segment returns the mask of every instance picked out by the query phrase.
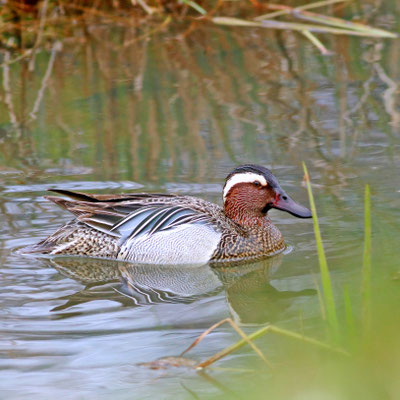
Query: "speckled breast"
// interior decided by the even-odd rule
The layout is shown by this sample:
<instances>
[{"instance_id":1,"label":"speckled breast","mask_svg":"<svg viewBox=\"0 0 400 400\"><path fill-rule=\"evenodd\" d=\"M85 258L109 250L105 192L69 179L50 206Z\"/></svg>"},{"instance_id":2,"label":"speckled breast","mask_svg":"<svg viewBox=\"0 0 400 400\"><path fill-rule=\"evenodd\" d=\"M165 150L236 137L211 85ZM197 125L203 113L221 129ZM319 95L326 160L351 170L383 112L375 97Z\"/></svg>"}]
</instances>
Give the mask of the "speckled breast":
<instances>
[{"instance_id":1,"label":"speckled breast","mask_svg":"<svg viewBox=\"0 0 400 400\"><path fill-rule=\"evenodd\" d=\"M212 263L230 262L255 259L273 255L282 252L286 247L282 235L278 228L271 223L269 223L262 227L252 228L243 230L242 234L238 234L235 232L223 232L219 245L213 254L211 258Z\"/></svg>"}]
</instances>

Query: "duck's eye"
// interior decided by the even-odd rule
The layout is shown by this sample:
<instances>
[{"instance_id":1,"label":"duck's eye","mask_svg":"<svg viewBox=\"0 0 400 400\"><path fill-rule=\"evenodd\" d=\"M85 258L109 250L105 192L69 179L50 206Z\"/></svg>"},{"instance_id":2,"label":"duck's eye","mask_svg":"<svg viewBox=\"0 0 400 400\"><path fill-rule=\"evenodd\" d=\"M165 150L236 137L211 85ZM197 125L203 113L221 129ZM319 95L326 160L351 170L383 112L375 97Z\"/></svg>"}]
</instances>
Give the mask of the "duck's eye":
<instances>
[{"instance_id":1,"label":"duck's eye","mask_svg":"<svg viewBox=\"0 0 400 400\"><path fill-rule=\"evenodd\" d=\"M260 188L262 186L260 182L258 181L254 181L253 183L256 187Z\"/></svg>"}]
</instances>

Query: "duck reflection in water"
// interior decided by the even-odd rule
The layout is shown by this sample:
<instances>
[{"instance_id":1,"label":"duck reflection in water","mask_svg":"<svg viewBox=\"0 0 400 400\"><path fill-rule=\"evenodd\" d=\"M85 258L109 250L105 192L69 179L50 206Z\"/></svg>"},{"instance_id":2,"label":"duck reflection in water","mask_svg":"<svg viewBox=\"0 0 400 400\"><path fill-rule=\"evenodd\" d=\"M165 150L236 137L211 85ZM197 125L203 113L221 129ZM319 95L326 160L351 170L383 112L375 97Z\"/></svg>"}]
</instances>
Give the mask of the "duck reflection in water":
<instances>
[{"instance_id":1,"label":"duck reflection in water","mask_svg":"<svg viewBox=\"0 0 400 400\"><path fill-rule=\"evenodd\" d=\"M308 289L297 291L279 291L269 283L269 275L279 268L283 257L279 255L254 263L245 265L225 267L211 267L207 265L188 267L184 268L175 266L139 265L119 261L96 259L86 259L70 257L43 259L62 274L84 284L85 288L79 292L60 298L67 301L51 311L65 311L74 306L95 300L112 300L128 307L157 305L169 303L192 303L203 298L219 295L224 291L232 318L239 324L259 324L275 321L298 297L316 295L316 290Z\"/></svg>"}]
</instances>

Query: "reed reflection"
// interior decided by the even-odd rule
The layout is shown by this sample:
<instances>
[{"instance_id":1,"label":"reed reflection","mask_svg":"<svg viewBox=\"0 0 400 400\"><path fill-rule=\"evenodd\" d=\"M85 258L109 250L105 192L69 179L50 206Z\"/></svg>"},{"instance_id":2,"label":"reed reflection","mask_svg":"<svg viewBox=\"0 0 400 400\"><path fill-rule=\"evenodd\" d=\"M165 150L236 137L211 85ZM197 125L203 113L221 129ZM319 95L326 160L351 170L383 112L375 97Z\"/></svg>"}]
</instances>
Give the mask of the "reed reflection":
<instances>
[{"instance_id":1,"label":"reed reflection","mask_svg":"<svg viewBox=\"0 0 400 400\"><path fill-rule=\"evenodd\" d=\"M336 56L330 66L318 58L312 47L296 35L254 30L251 35L199 25L187 36L183 36L172 26L154 34L154 26L139 26L125 18L119 25L97 24L87 26L78 22L71 31L49 37L30 59L28 43L22 39L23 49L0 49L2 74L0 119L3 134L0 138L1 164L24 171L33 179L39 179L42 172L57 166L62 168L67 159L72 165L93 168L94 179L149 181L154 182L174 179L183 169L188 180L198 182L211 175L220 164L235 164L250 159L261 162L278 163L283 154L294 164L309 158L329 186L342 187L347 184L348 171L343 160L352 160L360 153L359 145L364 139L362 132L371 130L369 114L376 113L374 120L390 120L390 124L380 125L382 132L388 140L398 127L396 82L398 71L392 67L399 64L393 58L398 54L396 41L364 46L356 58L352 47L362 39L347 39L336 46ZM383 106L377 108L377 97ZM379 83L381 87L378 92L374 89Z\"/></svg>"}]
</instances>

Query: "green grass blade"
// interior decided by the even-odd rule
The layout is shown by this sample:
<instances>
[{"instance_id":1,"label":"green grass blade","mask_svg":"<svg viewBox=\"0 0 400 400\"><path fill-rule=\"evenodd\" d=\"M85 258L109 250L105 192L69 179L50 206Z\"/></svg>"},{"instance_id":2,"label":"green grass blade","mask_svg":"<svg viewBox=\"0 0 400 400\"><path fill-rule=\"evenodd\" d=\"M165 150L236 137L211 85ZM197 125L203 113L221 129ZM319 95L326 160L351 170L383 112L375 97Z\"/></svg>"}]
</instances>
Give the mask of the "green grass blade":
<instances>
[{"instance_id":1,"label":"green grass blade","mask_svg":"<svg viewBox=\"0 0 400 400\"><path fill-rule=\"evenodd\" d=\"M221 25L233 26L242 27L262 27L262 25L260 22L256 22L232 17L225 17L221 16L219 17L215 17L211 18L211 21L216 24Z\"/></svg>"},{"instance_id":2,"label":"green grass blade","mask_svg":"<svg viewBox=\"0 0 400 400\"><path fill-rule=\"evenodd\" d=\"M322 7L341 2L345 2L350 0L326 0L322 1L319 1L314 3L308 4L294 8L287 6L283 9L278 10L278 11L262 15L255 18L255 20L271 19L280 16L290 14L295 10L306 10L315 8ZM269 8L274 9L274 5L270 4L269 3ZM282 8L282 5L279 5L279 8Z\"/></svg>"},{"instance_id":3,"label":"green grass blade","mask_svg":"<svg viewBox=\"0 0 400 400\"><path fill-rule=\"evenodd\" d=\"M318 298L320 306L320 310L321 314L323 320L326 320L327 317L326 316L325 304L322 293L320 287L320 286L315 275L313 273L313 279L317 293Z\"/></svg>"},{"instance_id":4,"label":"green grass blade","mask_svg":"<svg viewBox=\"0 0 400 400\"><path fill-rule=\"evenodd\" d=\"M336 35L344 35L366 37L377 37L396 38L397 36L389 32L381 33L378 34L376 31L362 30L364 31L347 29L343 28L331 27L327 25L317 24L306 24L291 22L287 22L271 20L262 20L261 23L264 28L287 30L300 31L307 30L311 32L318 33L328 33Z\"/></svg>"},{"instance_id":5,"label":"green grass blade","mask_svg":"<svg viewBox=\"0 0 400 400\"><path fill-rule=\"evenodd\" d=\"M310 12L302 11L297 12L293 15L297 18L323 25L327 25L342 29L348 30L352 30L366 33L374 35L377 37L382 37L395 38L399 37L395 34L381 29L371 27L367 25L345 20L340 18L332 17Z\"/></svg>"},{"instance_id":6,"label":"green grass blade","mask_svg":"<svg viewBox=\"0 0 400 400\"><path fill-rule=\"evenodd\" d=\"M366 184L365 190L364 205L365 209L364 226L364 250L363 255L362 278L362 311L364 327L367 328L370 323L370 311L371 289L371 220L370 188L367 184Z\"/></svg>"},{"instance_id":7,"label":"green grass blade","mask_svg":"<svg viewBox=\"0 0 400 400\"><path fill-rule=\"evenodd\" d=\"M206 15L207 13L207 11L199 5L193 1L191 0L180 0L180 2L185 4L192 8L198 12L203 15Z\"/></svg>"},{"instance_id":8,"label":"green grass blade","mask_svg":"<svg viewBox=\"0 0 400 400\"><path fill-rule=\"evenodd\" d=\"M362 31L357 30L345 29L318 24L306 24L272 20L263 20L259 22L251 21L238 18L221 16L211 18L210 21L218 25L222 25L240 27L257 27L270 29L287 30L297 31L301 32L305 31L319 33L328 33L336 35L344 35L366 37L386 37L390 38L397 37L389 32L382 33L378 33L366 30Z\"/></svg>"},{"instance_id":9,"label":"green grass blade","mask_svg":"<svg viewBox=\"0 0 400 400\"><path fill-rule=\"evenodd\" d=\"M362 36L393 38L398 38L397 34L381 29L372 27L361 23L345 20L341 18L334 17L308 11L307 10L347 1L347 0L325 0L297 7L292 7L279 4L268 4L268 8L279 10L256 17L253 21L263 21L271 26L271 20L280 16L287 15L296 18L315 23L318 25L309 25L308 29L304 27L304 30L312 30L315 32L321 32L321 27L325 25L329 26L329 30L324 32L335 34L344 34ZM301 24L281 21L274 21L277 23L283 23L292 24L290 29L288 24L288 29L297 30L301 30ZM275 29L283 29L281 25L277 25ZM339 29L331 29L335 28Z\"/></svg>"},{"instance_id":10,"label":"green grass blade","mask_svg":"<svg viewBox=\"0 0 400 400\"><path fill-rule=\"evenodd\" d=\"M353 311L348 287L346 286L345 285L344 292L344 301L345 311L347 330L348 345L353 349L356 341L356 325Z\"/></svg>"},{"instance_id":11,"label":"green grass blade","mask_svg":"<svg viewBox=\"0 0 400 400\"><path fill-rule=\"evenodd\" d=\"M332 53L333 52L329 51L317 37L307 30L304 30L300 32L308 39L309 39L312 44L313 44L320 50L321 54L326 55L331 55Z\"/></svg>"},{"instance_id":12,"label":"green grass blade","mask_svg":"<svg viewBox=\"0 0 400 400\"><path fill-rule=\"evenodd\" d=\"M335 304L330 276L321 236L316 209L311 187L310 180L307 168L303 161L303 166L311 210L313 218L314 229L317 247L320 270L324 297L325 307L331 338L337 343L339 342L339 328Z\"/></svg>"},{"instance_id":13,"label":"green grass blade","mask_svg":"<svg viewBox=\"0 0 400 400\"><path fill-rule=\"evenodd\" d=\"M247 339L251 341L255 340L260 337L261 337L270 332L293 339L330 351L347 356L349 355L346 351L338 347L330 345L313 338L308 337L298 333L294 332L272 325L268 325L247 336ZM205 368L211 365L217 361L236 351L249 342L244 339L241 339L232 345L222 350L205 360L197 364L197 368Z\"/></svg>"}]
</instances>

